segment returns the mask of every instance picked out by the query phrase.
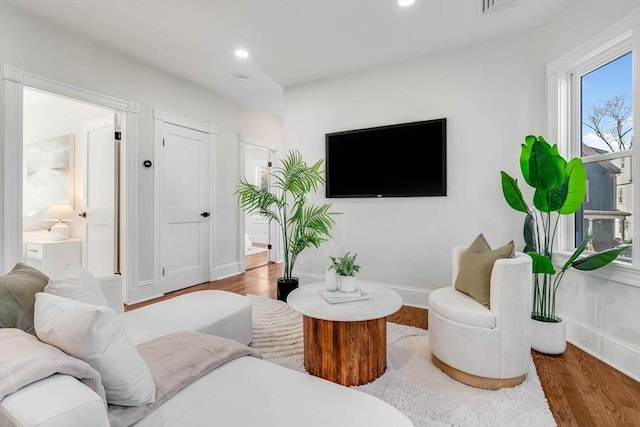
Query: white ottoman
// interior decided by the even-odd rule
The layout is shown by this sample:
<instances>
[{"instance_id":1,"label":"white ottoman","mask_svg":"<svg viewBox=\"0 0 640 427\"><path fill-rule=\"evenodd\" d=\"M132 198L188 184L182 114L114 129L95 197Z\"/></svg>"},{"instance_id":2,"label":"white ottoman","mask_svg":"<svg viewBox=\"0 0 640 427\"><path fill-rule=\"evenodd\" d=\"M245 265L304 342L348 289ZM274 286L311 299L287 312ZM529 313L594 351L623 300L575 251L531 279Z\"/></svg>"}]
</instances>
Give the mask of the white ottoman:
<instances>
[{"instance_id":1,"label":"white ottoman","mask_svg":"<svg viewBox=\"0 0 640 427\"><path fill-rule=\"evenodd\" d=\"M186 331L198 331L236 340L244 344L249 344L252 339L252 316L250 299L241 295L225 291L205 290L185 294L127 312L121 314L133 346L173 332Z\"/></svg>"}]
</instances>

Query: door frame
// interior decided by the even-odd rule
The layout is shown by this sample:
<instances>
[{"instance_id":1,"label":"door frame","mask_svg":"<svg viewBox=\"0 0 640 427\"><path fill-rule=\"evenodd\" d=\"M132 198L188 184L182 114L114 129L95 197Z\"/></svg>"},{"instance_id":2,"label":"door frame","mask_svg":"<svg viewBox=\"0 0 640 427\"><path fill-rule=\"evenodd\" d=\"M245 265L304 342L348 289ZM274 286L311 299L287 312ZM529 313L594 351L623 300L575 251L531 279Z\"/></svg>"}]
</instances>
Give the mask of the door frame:
<instances>
[{"instance_id":1,"label":"door frame","mask_svg":"<svg viewBox=\"0 0 640 427\"><path fill-rule=\"evenodd\" d=\"M164 124L170 124L209 134L209 163L214 166L206 171L209 182L209 189L208 202L211 212L208 241L209 249L208 264L207 268L209 281L215 280L214 270L217 263L217 254L214 237L217 229L216 200L215 195L216 183L214 169L217 164L217 127L211 124L202 123L154 108L153 112L154 126L154 159L162 159L161 153ZM160 192L159 185L163 164L159 160L154 167L154 212L154 234L157 239L157 243L154 247L154 283L162 286L161 262L160 255L163 239L160 223Z\"/></svg>"},{"instance_id":2,"label":"door frame","mask_svg":"<svg viewBox=\"0 0 640 427\"><path fill-rule=\"evenodd\" d=\"M239 179L245 179L246 159L246 146L250 145L265 149L270 153L270 160L274 165L278 158L278 151L262 141L247 137L246 135L240 134L239 139L240 156ZM282 250L280 242L281 241L279 229L273 221L269 225L269 244L272 244L272 249L268 251L268 261L276 263L282 262L283 258ZM239 268L241 273L246 271L245 256L244 246L245 242L244 236L246 231L245 218L245 212L239 208L239 219L238 250Z\"/></svg>"},{"instance_id":3,"label":"door frame","mask_svg":"<svg viewBox=\"0 0 640 427\"><path fill-rule=\"evenodd\" d=\"M123 100L28 72L17 67L4 64L2 71L4 101L0 107L3 127L3 132L0 136L0 150L3 160L0 164L0 184L2 188L2 206L0 213L0 270L7 271L17 262L22 262L22 238L23 122L23 90L25 86L105 107L121 114L125 119L121 127L124 161L121 165L121 177L126 184L120 191L120 226L121 271L123 275L124 293L129 288L129 284L137 282L138 273L137 268L138 238L136 233L138 189L137 165L138 129L140 106L137 102ZM19 183L8 187L7 183ZM134 225L127 228L127 224Z\"/></svg>"}]
</instances>

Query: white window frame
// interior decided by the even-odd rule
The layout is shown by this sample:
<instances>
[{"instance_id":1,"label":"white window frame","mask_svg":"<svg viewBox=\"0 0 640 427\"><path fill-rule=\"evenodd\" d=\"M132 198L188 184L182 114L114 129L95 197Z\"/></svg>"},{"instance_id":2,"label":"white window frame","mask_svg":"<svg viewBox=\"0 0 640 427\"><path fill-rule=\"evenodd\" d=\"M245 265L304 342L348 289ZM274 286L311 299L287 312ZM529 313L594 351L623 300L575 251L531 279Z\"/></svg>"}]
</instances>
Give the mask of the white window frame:
<instances>
[{"instance_id":1,"label":"white window frame","mask_svg":"<svg viewBox=\"0 0 640 427\"><path fill-rule=\"evenodd\" d=\"M574 85L580 76L632 51L632 78L634 82L640 82L640 8L629 16L565 55L547 64L547 90L549 139L557 142L561 154L567 158L581 156L580 133L581 122L579 104L579 92ZM633 237L634 245L631 262L615 261L601 269L583 273L614 280L633 286L640 287L640 197L634 197L632 222L634 233ZM632 180L637 186L640 181L640 84L634 84L632 89L633 123L633 147L624 153L631 154L632 170ZM555 251L558 263L563 263L571 254L575 245L575 219L573 214L561 218ZM606 155L589 157L590 161L597 158L602 161L610 155ZM616 158L621 153L615 153Z\"/></svg>"}]
</instances>

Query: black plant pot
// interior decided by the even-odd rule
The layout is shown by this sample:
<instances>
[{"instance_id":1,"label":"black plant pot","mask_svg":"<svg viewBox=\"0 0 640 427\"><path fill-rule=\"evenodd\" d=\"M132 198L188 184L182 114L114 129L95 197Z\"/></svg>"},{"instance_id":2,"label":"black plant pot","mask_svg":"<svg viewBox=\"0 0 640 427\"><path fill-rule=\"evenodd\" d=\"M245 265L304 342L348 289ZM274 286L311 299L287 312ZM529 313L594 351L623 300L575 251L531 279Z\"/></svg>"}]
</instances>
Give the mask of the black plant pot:
<instances>
[{"instance_id":1,"label":"black plant pot","mask_svg":"<svg viewBox=\"0 0 640 427\"><path fill-rule=\"evenodd\" d=\"M294 277L287 279L281 277L277 279L277 298L278 300L286 302L289 293L298 288L299 282L298 278Z\"/></svg>"}]
</instances>

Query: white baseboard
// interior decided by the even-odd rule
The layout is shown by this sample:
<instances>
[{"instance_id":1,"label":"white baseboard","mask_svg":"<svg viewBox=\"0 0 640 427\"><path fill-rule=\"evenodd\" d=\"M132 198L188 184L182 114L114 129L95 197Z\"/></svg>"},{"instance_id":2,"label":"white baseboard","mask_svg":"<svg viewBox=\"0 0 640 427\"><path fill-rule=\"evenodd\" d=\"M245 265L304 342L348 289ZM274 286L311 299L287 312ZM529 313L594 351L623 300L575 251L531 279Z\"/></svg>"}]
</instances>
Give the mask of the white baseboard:
<instances>
[{"instance_id":1,"label":"white baseboard","mask_svg":"<svg viewBox=\"0 0 640 427\"><path fill-rule=\"evenodd\" d=\"M428 308L428 300L431 290L423 289L418 289L410 287L401 286L389 284L384 284L378 283L378 284L386 287L393 290L399 294L402 298L403 304L408 306L426 309Z\"/></svg>"},{"instance_id":2,"label":"white baseboard","mask_svg":"<svg viewBox=\"0 0 640 427\"><path fill-rule=\"evenodd\" d=\"M137 283L137 287L143 287L147 286L154 285L157 283L155 280L146 280L144 281L140 281Z\"/></svg>"},{"instance_id":3,"label":"white baseboard","mask_svg":"<svg viewBox=\"0 0 640 427\"><path fill-rule=\"evenodd\" d=\"M160 294L156 294L148 295L143 297L139 297L135 299L128 301L123 302L127 305L130 305L150 300L161 297L165 294L161 293Z\"/></svg>"},{"instance_id":4,"label":"white baseboard","mask_svg":"<svg viewBox=\"0 0 640 427\"><path fill-rule=\"evenodd\" d=\"M150 280L146 280L140 281L136 284L134 288L126 289L124 296L124 303L129 305L145 301L156 298L163 295L163 293L159 293L155 285L159 284L156 280L152 279Z\"/></svg>"},{"instance_id":5,"label":"white baseboard","mask_svg":"<svg viewBox=\"0 0 640 427\"><path fill-rule=\"evenodd\" d=\"M567 341L635 380L640 382L640 349L629 344L615 337L572 318L560 312L559 315L566 323L566 333Z\"/></svg>"},{"instance_id":6,"label":"white baseboard","mask_svg":"<svg viewBox=\"0 0 640 427\"><path fill-rule=\"evenodd\" d=\"M244 269L243 263L236 261L220 265L219 265L210 270L210 281L213 281L232 276L240 274Z\"/></svg>"}]
</instances>

